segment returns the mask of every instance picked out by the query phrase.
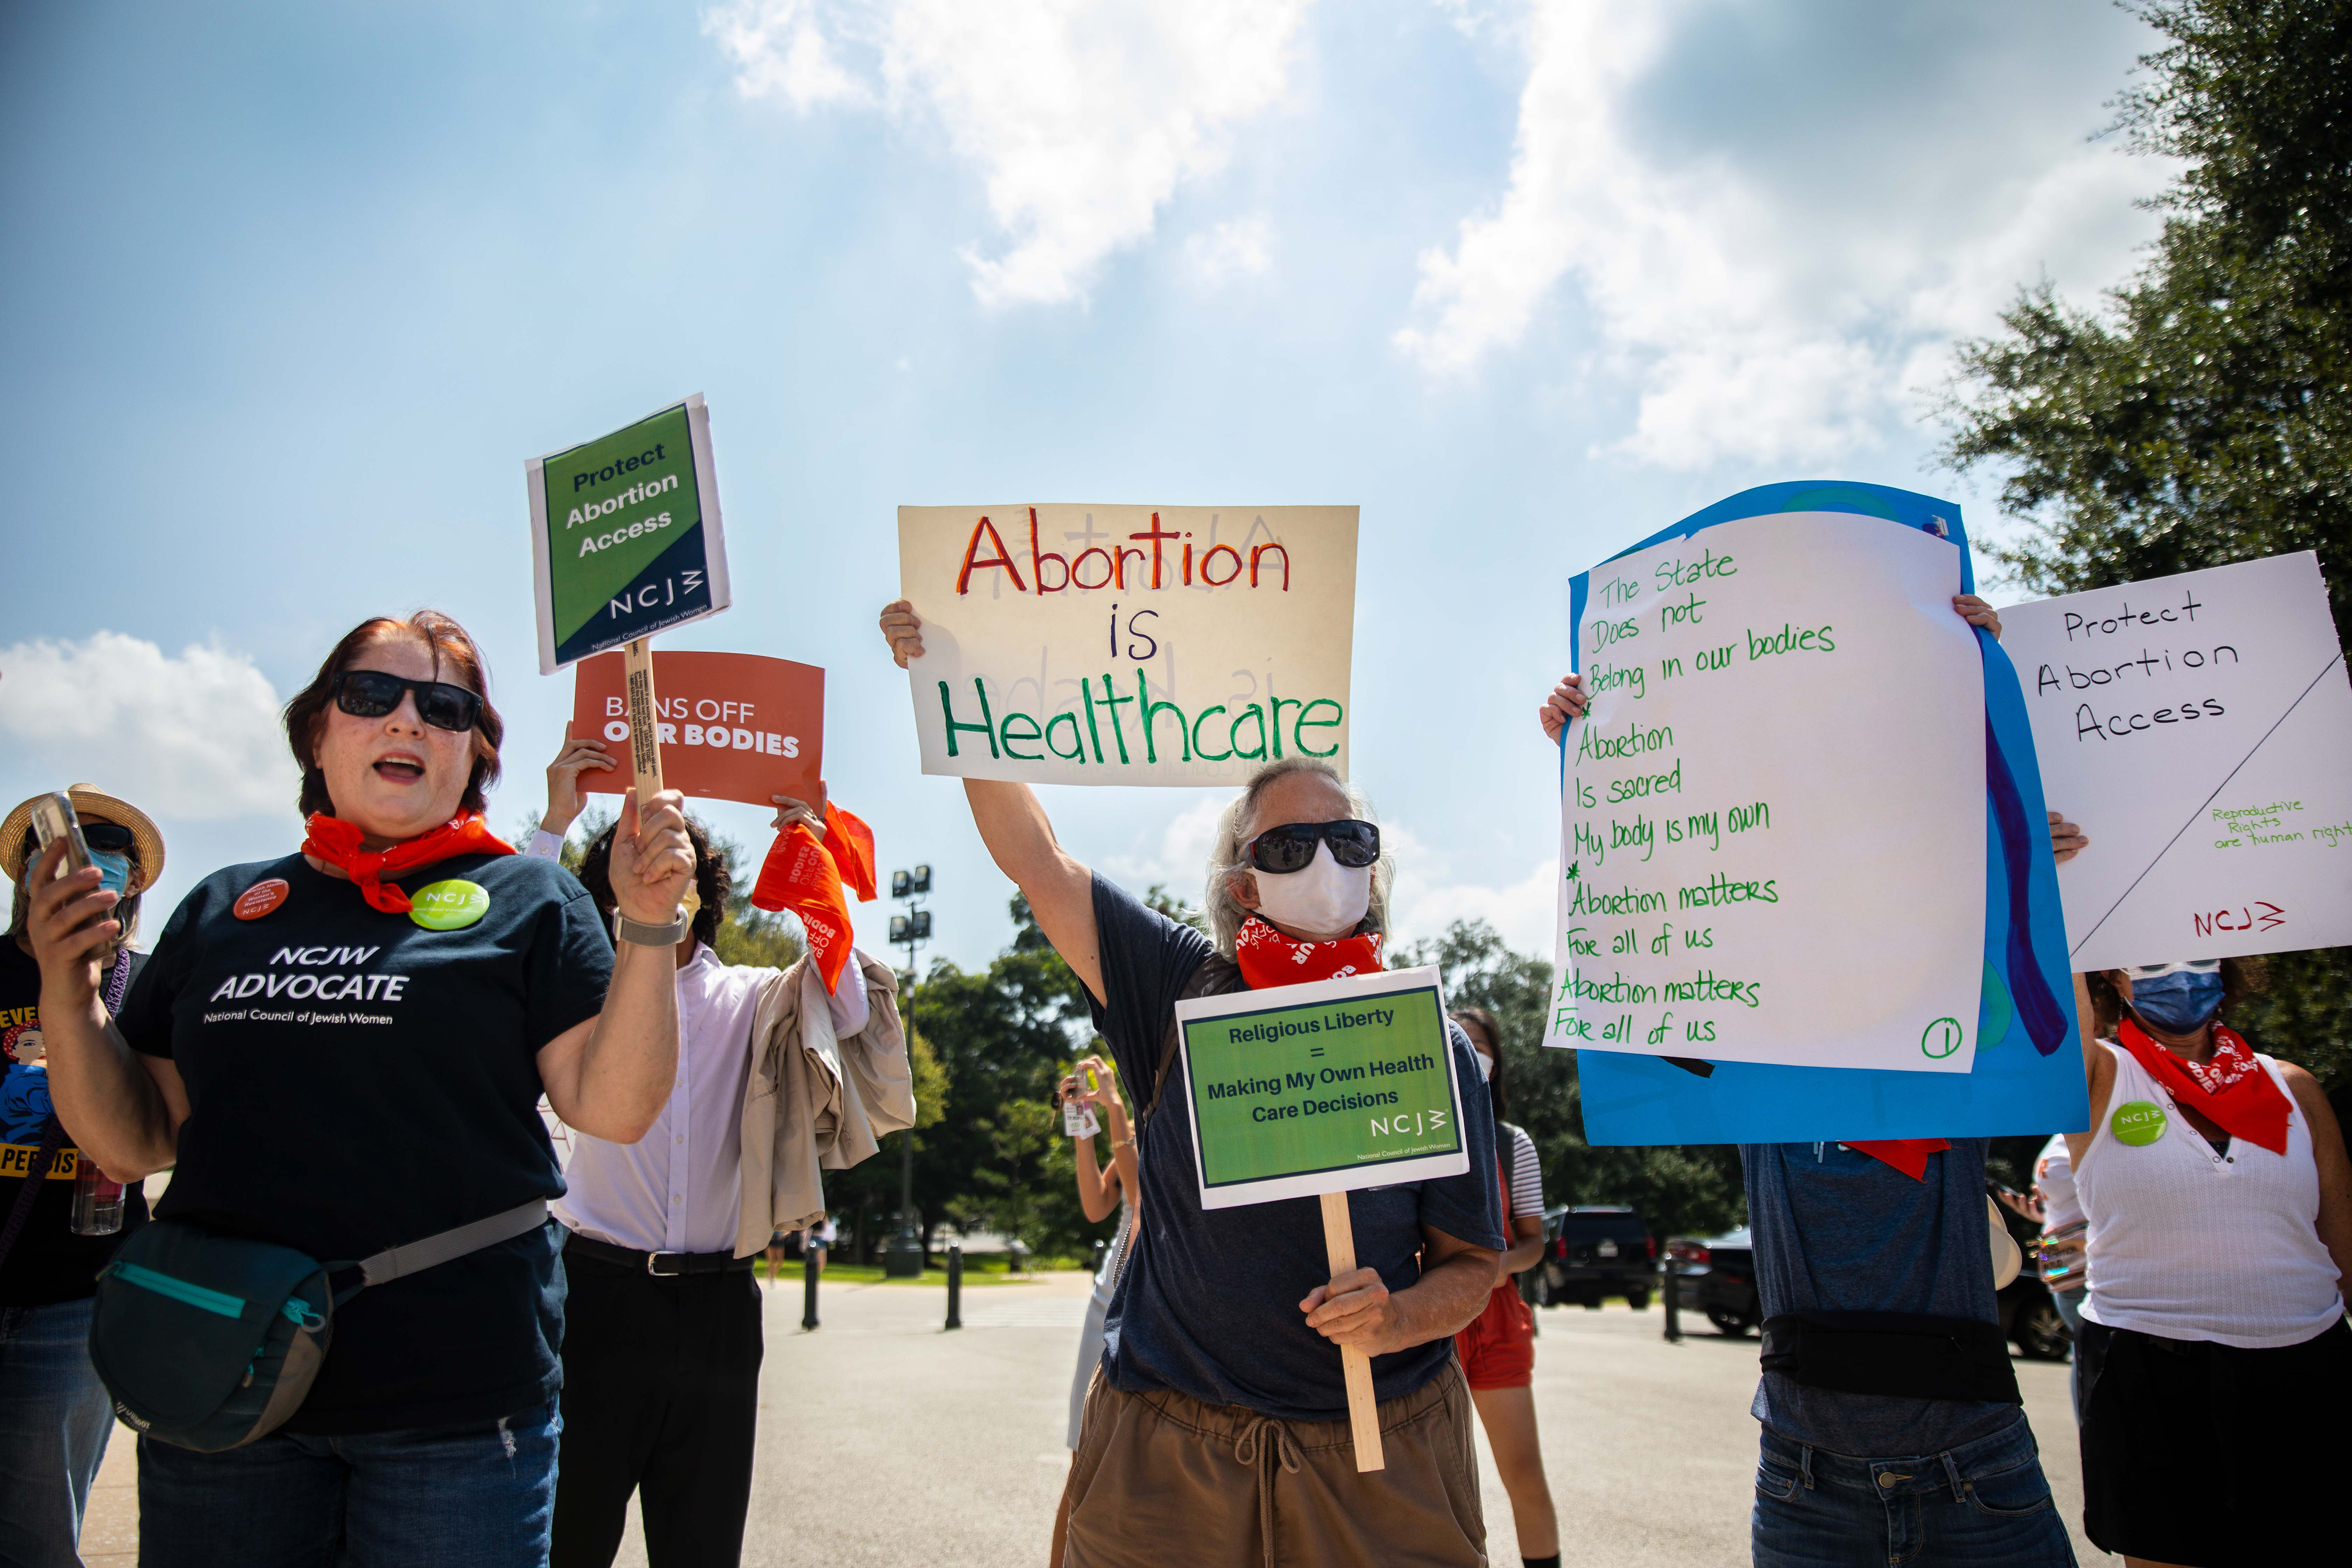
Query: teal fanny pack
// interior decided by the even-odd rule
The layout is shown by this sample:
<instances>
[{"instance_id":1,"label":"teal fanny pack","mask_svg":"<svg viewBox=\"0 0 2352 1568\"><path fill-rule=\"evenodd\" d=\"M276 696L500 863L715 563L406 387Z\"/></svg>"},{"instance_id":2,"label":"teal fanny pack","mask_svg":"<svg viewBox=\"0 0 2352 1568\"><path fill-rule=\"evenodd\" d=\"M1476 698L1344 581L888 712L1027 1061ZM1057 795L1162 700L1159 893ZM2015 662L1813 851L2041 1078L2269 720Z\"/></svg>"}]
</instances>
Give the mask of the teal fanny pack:
<instances>
[{"instance_id":1,"label":"teal fanny pack","mask_svg":"<svg viewBox=\"0 0 2352 1568\"><path fill-rule=\"evenodd\" d=\"M355 1262L321 1264L299 1250L269 1243L219 1236L185 1222L156 1219L133 1233L99 1276L89 1341L91 1360L121 1419L144 1435L203 1453L252 1443L284 1423L300 1407L330 1348L333 1310L367 1288L437 1265L538 1228L549 1218L545 1200L536 1199L515 1208Z\"/></svg>"}]
</instances>

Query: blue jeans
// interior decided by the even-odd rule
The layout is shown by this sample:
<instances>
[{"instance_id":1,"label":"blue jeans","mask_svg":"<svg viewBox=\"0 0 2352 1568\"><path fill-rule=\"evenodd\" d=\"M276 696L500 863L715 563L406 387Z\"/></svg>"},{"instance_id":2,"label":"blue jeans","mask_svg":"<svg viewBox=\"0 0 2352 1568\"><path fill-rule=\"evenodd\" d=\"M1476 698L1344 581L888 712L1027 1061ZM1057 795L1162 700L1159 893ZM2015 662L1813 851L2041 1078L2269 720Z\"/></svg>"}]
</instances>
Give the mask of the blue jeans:
<instances>
[{"instance_id":1,"label":"blue jeans","mask_svg":"<svg viewBox=\"0 0 2352 1568\"><path fill-rule=\"evenodd\" d=\"M1798 1444L1768 1428L1762 1431L1751 1534L1754 1568L1886 1568L1887 1564L1935 1568L1948 1564L2074 1565L2071 1542L2042 1471L2030 1427L2021 1415L2011 1427L1937 1455L1870 1459L1849 1458Z\"/></svg>"},{"instance_id":2,"label":"blue jeans","mask_svg":"<svg viewBox=\"0 0 2352 1568\"><path fill-rule=\"evenodd\" d=\"M89 1492L100 1464L112 1424L111 1405L89 1358L87 1346L92 1302L85 1300L51 1305L0 1308L0 1568L78 1568L77 1545Z\"/></svg>"},{"instance_id":3,"label":"blue jeans","mask_svg":"<svg viewBox=\"0 0 2352 1568\"><path fill-rule=\"evenodd\" d=\"M548 1557L561 1421L553 1407L542 1405L499 1421L446 1428L336 1436L275 1432L249 1446L212 1454L197 1453L144 1437L140 1440L141 1568L541 1568Z\"/></svg>"}]
</instances>

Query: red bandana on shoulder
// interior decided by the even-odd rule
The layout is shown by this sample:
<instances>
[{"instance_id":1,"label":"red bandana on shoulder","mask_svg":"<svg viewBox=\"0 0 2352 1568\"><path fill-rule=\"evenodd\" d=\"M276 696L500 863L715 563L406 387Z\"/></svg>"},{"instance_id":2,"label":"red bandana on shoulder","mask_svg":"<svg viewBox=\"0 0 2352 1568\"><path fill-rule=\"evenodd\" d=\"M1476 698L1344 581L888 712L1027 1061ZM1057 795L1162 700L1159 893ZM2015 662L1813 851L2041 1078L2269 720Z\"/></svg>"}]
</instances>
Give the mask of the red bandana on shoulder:
<instances>
[{"instance_id":1,"label":"red bandana on shoulder","mask_svg":"<svg viewBox=\"0 0 2352 1568\"><path fill-rule=\"evenodd\" d=\"M308 834L299 852L344 871L371 906L383 912L404 913L413 908L407 892L383 880L455 856L470 853L515 854L515 849L490 832L483 816L478 813L456 817L431 831L377 852L363 850L362 831L352 824L324 814L314 814L308 819Z\"/></svg>"},{"instance_id":2,"label":"red bandana on shoulder","mask_svg":"<svg viewBox=\"0 0 2352 1568\"><path fill-rule=\"evenodd\" d=\"M1244 920L1237 934L1235 958L1245 983L1253 991L1378 972L1381 968L1379 934L1368 933L1319 942L1301 942L1289 937L1254 914Z\"/></svg>"}]
</instances>

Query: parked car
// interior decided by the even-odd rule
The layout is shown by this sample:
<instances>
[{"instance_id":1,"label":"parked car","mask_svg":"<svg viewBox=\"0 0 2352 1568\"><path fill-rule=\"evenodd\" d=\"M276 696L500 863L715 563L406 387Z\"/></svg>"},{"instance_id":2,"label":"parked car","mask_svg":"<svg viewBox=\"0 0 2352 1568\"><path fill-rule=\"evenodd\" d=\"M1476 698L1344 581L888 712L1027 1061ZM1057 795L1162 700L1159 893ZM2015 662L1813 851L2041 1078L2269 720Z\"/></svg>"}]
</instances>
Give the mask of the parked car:
<instances>
[{"instance_id":1,"label":"parked car","mask_svg":"<svg viewBox=\"0 0 2352 1568\"><path fill-rule=\"evenodd\" d=\"M1761 1321L1750 1232L1744 1228L1708 1239L1669 1238L1667 1252L1680 1310L1702 1312L1719 1333L1738 1338L1755 1331ZM2000 1325L2023 1358L2063 1361L2070 1353L2071 1337L2033 1262L2034 1249L2031 1237L2024 1239L2028 1266L1996 1296Z\"/></svg>"},{"instance_id":2,"label":"parked car","mask_svg":"<svg viewBox=\"0 0 2352 1568\"><path fill-rule=\"evenodd\" d=\"M1644 1221L1635 1209L1619 1205L1579 1205L1550 1208L1545 1214L1546 1247L1537 1290L1542 1305L1574 1303L1596 1308L1608 1297L1622 1295L1635 1310L1645 1310L1657 1283L1656 1247Z\"/></svg>"},{"instance_id":3,"label":"parked car","mask_svg":"<svg viewBox=\"0 0 2352 1568\"><path fill-rule=\"evenodd\" d=\"M1678 1310L1702 1312L1719 1333L1737 1338L1756 1330L1761 1319L1754 1274L1753 1246L1749 1230L1744 1228L1707 1239L1672 1237L1667 1244L1668 1266L1674 1279Z\"/></svg>"}]
</instances>

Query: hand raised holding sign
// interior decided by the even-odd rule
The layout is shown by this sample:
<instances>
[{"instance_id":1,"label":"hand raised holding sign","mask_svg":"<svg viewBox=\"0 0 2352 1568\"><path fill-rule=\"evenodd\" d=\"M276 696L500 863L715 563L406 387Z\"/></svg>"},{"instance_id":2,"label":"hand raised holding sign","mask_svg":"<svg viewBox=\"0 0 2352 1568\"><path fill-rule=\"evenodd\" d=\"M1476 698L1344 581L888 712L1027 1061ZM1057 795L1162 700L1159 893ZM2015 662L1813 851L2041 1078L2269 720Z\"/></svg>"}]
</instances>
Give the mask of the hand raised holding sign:
<instances>
[{"instance_id":1,"label":"hand raised holding sign","mask_svg":"<svg viewBox=\"0 0 2352 1568\"><path fill-rule=\"evenodd\" d=\"M923 624L908 600L901 599L886 605L880 615L879 625L898 668L905 668L911 658L920 658L925 650L919 629Z\"/></svg>"},{"instance_id":2,"label":"hand raised holding sign","mask_svg":"<svg viewBox=\"0 0 2352 1568\"><path fill-rule=\"evenodd\" d=\"M640 813L635 788L625 794L618 828L614 837L610 873L615 900L624 917L646 925L667 925L677 918L685 892L695 876L696 859L685 829L682 794L667 789L652 795L648 808Z\"/></svg>"},{"instance_id":3,"label":"hand raised holding sign","mask_svg":"<svg viewBox=\"0 0 2352 1568\"><path fill-rule=\"evenodd\" d=\"M561 837L581 813L584 804L579 780L583 771L611 771L618 766L608 746L600 741L574 739L572 723L566 722L564 742L558 756L547 768L548 805L539 827Z\"/></svg>"}]
</instances>

